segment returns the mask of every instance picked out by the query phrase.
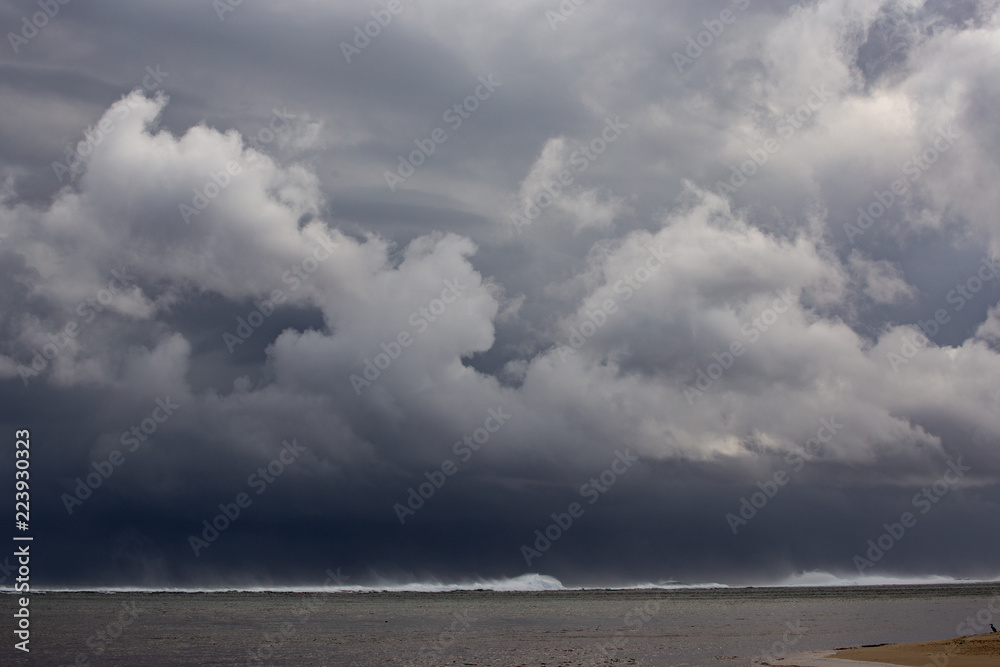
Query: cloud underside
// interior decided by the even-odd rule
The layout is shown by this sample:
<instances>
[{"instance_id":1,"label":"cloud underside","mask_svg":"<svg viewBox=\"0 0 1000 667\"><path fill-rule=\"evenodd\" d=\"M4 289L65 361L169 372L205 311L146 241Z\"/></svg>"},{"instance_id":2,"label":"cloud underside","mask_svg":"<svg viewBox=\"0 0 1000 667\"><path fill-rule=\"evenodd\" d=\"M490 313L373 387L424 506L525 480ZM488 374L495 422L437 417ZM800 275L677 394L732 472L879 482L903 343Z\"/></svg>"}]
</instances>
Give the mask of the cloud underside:
<instances>
[{"instance_id":1,"label":"cloud underside","mask_svg":"<svg viewBox=\"0 0 1000 667\"><path fill-rule=\"evenodd\" d=\"M6 396L33 396L52 411L38 428L52 436L50 498L61 498L167 396L181 406L74 517L53 501L52 519L74 526L66 540L84 542L80 527L105 516L122 536L117 548L139 578L175 577L195 570L184 536L164 526L194 529L293 437L307 450L260 499L252 521L262 535L277 534L283 512L310 526L339 525L345 558L402 571L475 570L478 556L439 532L451 521L477 535L495 521L497 543L482 572L518 574L520 544L625 450L640 459L591 510L592 524L538 566L580 576L587 548L606 574L622 558L588 540L613 535L636 552L625 560L648 575L656 572L651 550L687 534L671 566L696 573L851 569L849 546L829 558L807 543L863 545L960 457L972 469L923 522L958 533L996 510L1000 385L998 162L1000 143L991 115L1000 97L1000 17L992 3L970 3L963 17L939 3L823 0L790 13L748 8L678 74L671 52L701 30L701 6L670 17L586 4L552 31L537 7L482 7L479 15L441 3L394 18L400 39L440 61L448 79L431 112L405 116L347 68L344 77L374 112L304 94L298 115L265 147L226 123L176 125L169 114L184 99L179 62L159 94L135 90L103 110L92 126L109 127L44 201L23 199L13 178L0 192L2 274L0 372ZM447 11L465 32L449 46L469 62L506 64L499 89L394 194L382 174L431 130L435 118L476 81L440 51L437 17ZM724 516L780 468L792 477L768 509L734 536ZM965 569L943 544L901 559L898 567L918 573L962 574L986 568L974 558ZM459 470L403 527L393 507L447 460ZM548 55L534 72L520 70L540 45L519 54L481 29L485 17L495 30L527 25L528 35L546 35ZM377 73L378 47L397 57L387 30L349 66ZM134 536L128 506L161 520L150 543ZM248 33L266 35L266 9L242 8ZM592 143L617 115L627 124L614 141ZM546 110L524 93L559 82ZM407 544L413 559L393 559L385 544ZM488 440L462 450L462 443L491 424ZM801 526L811 511L830 517L823 526ZM511 214L531 211L529 224L511 226ZM773 539L798 532L805 538L777 547Z\"/></svg>"}]
</instances>

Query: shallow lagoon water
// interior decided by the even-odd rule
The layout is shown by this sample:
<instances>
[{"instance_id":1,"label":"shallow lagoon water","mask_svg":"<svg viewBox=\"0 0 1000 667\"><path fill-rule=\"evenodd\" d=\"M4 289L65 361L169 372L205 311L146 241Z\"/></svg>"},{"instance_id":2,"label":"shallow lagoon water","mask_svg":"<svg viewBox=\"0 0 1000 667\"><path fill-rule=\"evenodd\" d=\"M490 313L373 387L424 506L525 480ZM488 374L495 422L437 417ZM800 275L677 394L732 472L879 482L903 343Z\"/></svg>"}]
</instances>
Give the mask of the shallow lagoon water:
<instances>
[{"instance_id":1,"label":"shallow lagoon water","mask_svg":"<svg viewBox=\"0 0 1000 667\"><path fill-rule=\"evenodd\" d=\"M32 596L32 665L475 665L484 666L655 665L660 666L751 665L756 656L870 644L918 641L955 636L960 623L986 606L1000 589L997 584L953 584L945 585L824 587L590 590L515 592L482 591L305 593L301 592L49 592Z\"/></svg>"}]
</instances>

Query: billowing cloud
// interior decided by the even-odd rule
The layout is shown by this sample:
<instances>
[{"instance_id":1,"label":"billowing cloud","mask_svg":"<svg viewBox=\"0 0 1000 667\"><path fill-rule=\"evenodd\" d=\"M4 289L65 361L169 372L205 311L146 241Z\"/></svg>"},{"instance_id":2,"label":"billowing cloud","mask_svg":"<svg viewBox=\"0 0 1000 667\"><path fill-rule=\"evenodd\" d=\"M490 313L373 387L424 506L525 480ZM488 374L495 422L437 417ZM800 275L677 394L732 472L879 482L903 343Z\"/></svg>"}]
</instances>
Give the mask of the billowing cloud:
<instances>
[{"instance_id":1,"label":"billowing cloud","mask_svg":"<svg viewBox=\"0 0 1000 667\"><path fill-rule=\"evenodd\" d=\"M76 561L48 560L52 581L225 581L306 579L338 563L360 575L515 576L532 569L578 581L638 578L758 582L813 569L850 575L856 550L953 464L964 472L880 575L992 576L987 557L963 558L971 528L993 516L1000 464L997 194L997 2L822 0L808 3L700 5L585 4L553 20L545 3L407 5L362 46L353 41L372 16L355 9L245 2L221 19L203 3L131 11L119 3L67 12L0 65L0 170L0 373L6 425L28 425L40 442L38 511ZM535 528L589 489L600 503L545 558L526 564L518 548ZM198 551L188 538L248 487L263 492L228 531ZM755 519L728 520L745 497L786 479ZM413 168L401 183L385 184L402 159ZM976 554L997 541L976 531Z\"/></svg>"}]
</instances>

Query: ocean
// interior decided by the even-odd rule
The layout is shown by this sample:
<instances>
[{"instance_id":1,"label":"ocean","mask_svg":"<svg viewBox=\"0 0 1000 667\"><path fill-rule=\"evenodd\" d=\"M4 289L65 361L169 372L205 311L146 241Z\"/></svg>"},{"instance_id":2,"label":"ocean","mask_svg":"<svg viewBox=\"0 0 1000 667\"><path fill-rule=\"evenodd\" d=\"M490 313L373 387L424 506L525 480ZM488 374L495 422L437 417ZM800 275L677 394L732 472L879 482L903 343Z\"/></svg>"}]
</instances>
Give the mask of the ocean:
<instances>
[{"instance_id":1,"label":"ocean","mask_svg":"<svg viewBox=\"0 0 1000 667\"><path fill-rule=\"evenodd\" d=\"M919 641L955 637L968 617L991 618L1000 588L995 582L892 586L690 587L566 590L380 590L353 588L336 591L52 591L31 593L32 629L30 660L10 649L0 651L1 664L66 665L308 665L407 666L460 665L497 666L646 665L685 667L705 665L747 666L798 652L870 644Z\"/></svg>"}]
</instances>

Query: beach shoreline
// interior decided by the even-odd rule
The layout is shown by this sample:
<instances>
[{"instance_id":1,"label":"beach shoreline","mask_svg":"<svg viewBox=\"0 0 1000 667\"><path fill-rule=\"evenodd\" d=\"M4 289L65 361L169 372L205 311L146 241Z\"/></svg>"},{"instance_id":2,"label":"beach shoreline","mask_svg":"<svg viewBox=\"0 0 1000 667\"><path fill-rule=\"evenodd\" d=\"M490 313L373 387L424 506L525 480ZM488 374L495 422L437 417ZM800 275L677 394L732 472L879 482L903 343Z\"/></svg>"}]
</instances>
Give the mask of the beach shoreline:
<instances>
[{"instance_id":1,"label":"beach shoreline","mask_svg":"<svg viewBox=\"0 0 1000 667\"><path fill-rule=\"evenodd\" d=\"M1000 664L1000 633L989 633L942 640L896 644L890 644L804 653L775 660L769 664L779 667L847 667L851 665L859 666L948 667L984 667Z\"/></svg>"},{"instance_id":2,"label":"beach shoreline","mask_svg":"<svg viewBox=\"0 0 1000 667\"><path fill-rule=\"evenodd\" d=\"M37 664L164 665L232 665L237 666L350 664L359 667L431 667L442 664L474 664L480 667L634 664L638 665L748 667L768 662L777 665L804 664L773 659L814 650L830 656L833 648L886 641L911 642L955 632L956 624L996 596L995 583L895 587L698 589L694 590L617 590L394 592L293 592L289 591L143 592L38 592L32 600L32 657Z\"/></svg>"}]
</instances>

